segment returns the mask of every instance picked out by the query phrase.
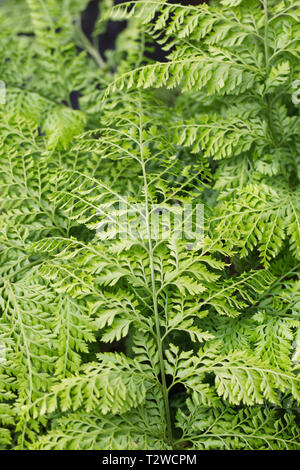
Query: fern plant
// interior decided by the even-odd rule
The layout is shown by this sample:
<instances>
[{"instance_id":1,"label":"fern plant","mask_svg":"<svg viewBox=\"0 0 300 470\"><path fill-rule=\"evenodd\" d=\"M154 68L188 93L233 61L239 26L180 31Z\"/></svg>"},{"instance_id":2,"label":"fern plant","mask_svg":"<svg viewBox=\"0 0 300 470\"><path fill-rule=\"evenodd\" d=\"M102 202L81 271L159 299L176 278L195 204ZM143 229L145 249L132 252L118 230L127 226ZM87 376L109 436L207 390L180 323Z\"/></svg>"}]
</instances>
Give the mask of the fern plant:
<instances>
[{"instance_id":1,"label":"fern plant","mask_svg":"<svg viewBox=\"0 0 300 470\"><path fill-rule=\"evenodd\" d=\"M94 36L105 29L108 19L127 19L127 25L114 50L102 58L95 44L84 35L79 17L88 2L17 0L0 5L1 47L0 77L6 83L6 104L1 106L0 135L1 226L0 233L1 282L0 287L0 447L4 449L81 450L216 449L299 449L300 354L299 285L300 250L299 187L299 118L297 104L293 103L294 83L299 78L300 2L224 0L196 7L152 0L123 3L115 7L104 1ZM148 53L157 41L168 54L164 62L153 62ZM182 209L188 209L187 229L182 233ZM124 50L124 37L132 44L129 53ZM80 103L74 107L74 92Z\"/></svg>"}]
</instances>

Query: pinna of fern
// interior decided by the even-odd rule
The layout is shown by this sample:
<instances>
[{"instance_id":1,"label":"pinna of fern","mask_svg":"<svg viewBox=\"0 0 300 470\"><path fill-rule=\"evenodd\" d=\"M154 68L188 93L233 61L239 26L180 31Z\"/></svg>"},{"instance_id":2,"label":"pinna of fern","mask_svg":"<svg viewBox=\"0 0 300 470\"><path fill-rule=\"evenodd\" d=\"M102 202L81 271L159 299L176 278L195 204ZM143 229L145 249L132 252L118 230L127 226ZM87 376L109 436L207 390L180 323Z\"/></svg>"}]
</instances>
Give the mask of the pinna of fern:
<instances>
[{"instance_id":1,"label":"pinna of fern","mask_svg":"<svg viewBox=\"0 0 300 470\"><path fill-rule=\"evenodd\" d=\"M270 2L261 0L229 2L213 2L209 5L185 6L152 0L148 2L125 2L114 9L113 18L137 17L148 33L158 40L169 53L166 62L158 62L140 67L116 78L108 89L137 86L142 88L155 87L180 88L184 93L178 103L180 111L174 118L175 139L180 146L188 146L194 154L203 153L203 157L223 160L218 165L216 187L221 193L218 200L228 199L228 204L236 215L232 217L227 213L226 204L220 208L220 216L224 221L230 238L236 227L245 224L245 238L240 230L238 237L243 246L251 248L259 243L264 264L277 254L285 237L289 237L294 254L299 258L299 195L297 189L298 181L299 123L298 109L293 103L294 84L298 78L299 40L299 2ZM192 99L196 92L197 111L192 106L192 114L185 110L182 118L181 105L189 94ZM264 233L258 228L259 220L254 220L256 211L263 221L269 220L270 233ZM263 209L255 199L246 195L257 191L267 202ZM245 194L245 204L233 209L232 200L240 200L242 196L235 192L242 185L239 191ZM280 212L272 212L277 198L280 206ZM234 170L229 167L233 158ZM230 180L226 175L230 170ZM247 226L251 227L251 236Z\"/></svg>"}]
</instances>

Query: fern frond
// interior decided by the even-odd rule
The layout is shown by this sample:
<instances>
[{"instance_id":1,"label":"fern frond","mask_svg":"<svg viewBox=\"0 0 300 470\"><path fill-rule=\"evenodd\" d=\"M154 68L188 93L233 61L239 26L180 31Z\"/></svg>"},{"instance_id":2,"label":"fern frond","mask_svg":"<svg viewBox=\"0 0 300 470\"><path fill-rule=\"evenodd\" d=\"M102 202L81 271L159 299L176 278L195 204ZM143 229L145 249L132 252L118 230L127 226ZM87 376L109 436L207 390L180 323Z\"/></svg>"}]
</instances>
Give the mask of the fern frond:
<instances>
[{"instance_id":1,"label":"fern frond","mask_svg":"<svg viewBox=\"0 0 300 470\"><path fill-rule=\"evenodd\" d=\"M188 413L179 410L177 417L178 425L183 431L182 441L191 442L193 449L202 450L216 449L223 450L260 450L264 449L275 450L294 450L299 449L299 430L292 416L287 414L281 419L275 410L264 410L261 408L255 408L241 409L238 411L233 408L223 406L218 408L199 408L195 402L189 400L188 405Z\"/></svg>"}]
</instances>

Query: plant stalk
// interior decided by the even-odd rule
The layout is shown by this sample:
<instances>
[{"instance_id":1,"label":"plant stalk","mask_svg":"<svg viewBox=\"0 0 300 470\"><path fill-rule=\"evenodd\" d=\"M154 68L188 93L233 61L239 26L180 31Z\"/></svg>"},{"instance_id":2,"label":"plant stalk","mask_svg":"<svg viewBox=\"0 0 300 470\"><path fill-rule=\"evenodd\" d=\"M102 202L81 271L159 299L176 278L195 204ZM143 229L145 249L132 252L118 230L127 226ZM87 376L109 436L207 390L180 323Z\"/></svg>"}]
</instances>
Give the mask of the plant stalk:
<instances>
[{"instance_id":1,"label":"plant stalk","mask_svg":"<svg viewBox=\"0 0 300 470\"><path fill-rule=\"evenodd\" d=\"M269 0L265 0L263 1L264 9L265 22L264 35L264 42L265 56L266 72L268 76L270 69L270 57L268 41L269 24L268 1ZM269 127L273 138L276 145L277 144L278 144L276 133L275 129L274 129L272 113L272 104L269 96L266 93L265 98L266 106L267 110Z\"/></svg>"}]
</instances>

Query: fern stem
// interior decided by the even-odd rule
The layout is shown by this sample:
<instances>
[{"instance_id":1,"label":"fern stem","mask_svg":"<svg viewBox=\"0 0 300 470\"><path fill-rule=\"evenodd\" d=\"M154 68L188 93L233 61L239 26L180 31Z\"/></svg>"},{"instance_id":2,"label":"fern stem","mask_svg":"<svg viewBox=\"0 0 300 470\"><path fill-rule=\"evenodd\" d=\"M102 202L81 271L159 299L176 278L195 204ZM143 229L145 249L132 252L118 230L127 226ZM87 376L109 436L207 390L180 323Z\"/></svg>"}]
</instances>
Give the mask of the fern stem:
<instances>
[{"instance_id":1,"label":"fern stem","mask_svg":"<svg viewBox=\"0 0 300 470\"><path fill-rule=\"evenodd\" d=\"M141 110L140 113L140 130L139 128L140 140L139 144L141 155L141 164L143 177L144 191L145 196L146 226L147 236L148 240L150 268L151 276L152 294L155 322L156 336L160 368L162 392L163 396L167 429L166 438L168 442L172 442L172 429L170 409L168 394L168 389L166 381L166 376L163 355L162 341L158 308L157 294L155 282L155 273L154 266L153 247L151 237L150 220L148 192L148 185L145 164L143 150L142 133Z\"/></svg>"},{"instance_id":2,"label":"fern stem","mask_svg":"<svg viewBox=\"0 0 300 470\"><path fill-rule=\"evenodd\" d=\"M6 280L12 279L13 278L17 276L21 273L34 267L42 263L43 259L38 259L38 260L31 262L26 265L18 270L6 276ZM2 285L4 281L2 281L1 280L0 285Z\"/></svg>"}]
</instances>

